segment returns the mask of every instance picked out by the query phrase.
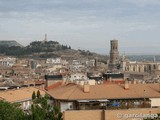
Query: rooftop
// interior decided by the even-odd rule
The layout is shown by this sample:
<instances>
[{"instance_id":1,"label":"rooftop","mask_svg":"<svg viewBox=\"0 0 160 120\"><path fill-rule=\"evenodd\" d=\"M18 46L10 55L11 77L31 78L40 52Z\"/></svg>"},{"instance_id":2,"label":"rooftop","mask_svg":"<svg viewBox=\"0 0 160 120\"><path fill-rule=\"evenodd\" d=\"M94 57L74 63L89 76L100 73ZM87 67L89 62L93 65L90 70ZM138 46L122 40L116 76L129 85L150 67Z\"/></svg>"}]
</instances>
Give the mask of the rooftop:
<instances>
[{"instance_id":1,"label":"rooftop","mask_svg":"<svg viewBox=\"0 0 160 120\"><path fill-rule=\"evenodd\" d=\"M98 99L96 100L105 99L124 99L149 98L160 98L159 85L160 84L129 84L129 89L124 89L124 84L114 84L94 85L90 85L89 92L85 93L83 90L83 86L70 83L71 84L63 85L59 86L53 89L49 89L48 94L50 94L53 98L63 100L87 100Z\"/></svg>"},{"instance_id":2,"label":"rooftop","mask_svg":"<svg viewBox=\"0 0 160 120\"><path fill-rule=\"evenodd\" d=\"M0 97L4 99L5 101L12 102L19 102L27 100L32 99L32 94L35 90L36 94L38 90L40 91L40 93L42 96L45 95L45 91L43 90L37 89L39 88L33 87L25 87L27 88L16 89L12 90L0 91Z\"/></svg>"}]
</instances>

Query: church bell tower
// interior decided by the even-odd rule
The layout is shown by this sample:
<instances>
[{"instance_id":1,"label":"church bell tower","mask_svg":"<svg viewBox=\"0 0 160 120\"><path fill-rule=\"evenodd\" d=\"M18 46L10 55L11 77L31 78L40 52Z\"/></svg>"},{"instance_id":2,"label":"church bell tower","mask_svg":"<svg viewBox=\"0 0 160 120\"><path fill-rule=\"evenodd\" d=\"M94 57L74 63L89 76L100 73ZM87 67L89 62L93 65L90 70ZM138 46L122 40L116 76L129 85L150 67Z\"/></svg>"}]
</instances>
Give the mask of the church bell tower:
<instances>
[{"instance_id":1,"label":"church bell tower","mask_svg":"<svg viewBox=\"0 0 160 120\"><path fill-rule=\"evenodd\" d=\"M117 66L119 62L119 58L118 45L118 40L111 40L110 43L110 54L109 67L110 70L117 69Z\"/></svg>"}]
</instances>

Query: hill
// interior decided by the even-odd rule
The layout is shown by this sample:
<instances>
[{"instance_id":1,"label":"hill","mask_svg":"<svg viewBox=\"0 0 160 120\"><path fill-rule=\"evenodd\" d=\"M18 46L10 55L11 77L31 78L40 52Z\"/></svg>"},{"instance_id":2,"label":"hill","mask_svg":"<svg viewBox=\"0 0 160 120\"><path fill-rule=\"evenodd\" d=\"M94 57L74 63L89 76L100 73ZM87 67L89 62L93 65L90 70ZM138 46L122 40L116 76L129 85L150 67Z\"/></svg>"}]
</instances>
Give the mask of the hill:
<instances>
[{"instance_id":1,"label":"hill","mask_svg":"<svg viewBox=\"0 0 160 120\"><path fill-rule=\"evenodd\" d=\"M98 58L98 60L105 63L107 59L107 56L102 55L91 52L87 50L88 51L82 50L77 50L71 49L71 47L67 45L63 45L56 41L33 41L35 42L31 42L28 46L24 47L16 46L12 46L15 44L10 44L13 42L8 42L8 44L7 46L3 45L4 46L0 47L0 53L2 54L14 56L23 57L40 58L45 58L62 57L60 58L68 60L79 59L84 59L82 60L93 59ZM17 45L16 43L15 45Z\"/></svg>"},{"instance_id":2,"label":"hill","mask_svg":"<svg viewBox=\"0 0 160 120\"><path fill-rule=\"evenodd\" d=\"M16 41L14 40L0 40L0 46L9 46L7 47L15 46L24 47Z\"/></svg>"}]
</instances>

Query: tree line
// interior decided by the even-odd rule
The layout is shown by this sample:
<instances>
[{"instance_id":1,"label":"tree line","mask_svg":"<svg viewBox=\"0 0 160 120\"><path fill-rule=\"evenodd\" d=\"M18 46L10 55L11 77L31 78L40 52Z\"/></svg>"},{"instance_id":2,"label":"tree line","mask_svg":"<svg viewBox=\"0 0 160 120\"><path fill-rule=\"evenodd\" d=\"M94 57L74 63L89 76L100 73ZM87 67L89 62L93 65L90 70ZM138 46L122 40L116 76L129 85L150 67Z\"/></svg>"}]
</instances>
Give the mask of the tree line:
<instances>
[{"instance_id":1,"label":"tree line","mask_svg":"<svg viewBox=\"0 0 160 120\"><path fill-rule=\"evenodd\" d=\"M44 41L46 42L40 41L33 41L35 42L31 42L30 45L26 46L27 47L13 46L4 45L6 46L0 46L0 54L10 55L15 56L19 56L28 55L33 53L48 52L52 52L56 51L61 50L71 49L71 46L63 45L62 43L62 45L55 41Z\"/></svg>"}]
</instances>

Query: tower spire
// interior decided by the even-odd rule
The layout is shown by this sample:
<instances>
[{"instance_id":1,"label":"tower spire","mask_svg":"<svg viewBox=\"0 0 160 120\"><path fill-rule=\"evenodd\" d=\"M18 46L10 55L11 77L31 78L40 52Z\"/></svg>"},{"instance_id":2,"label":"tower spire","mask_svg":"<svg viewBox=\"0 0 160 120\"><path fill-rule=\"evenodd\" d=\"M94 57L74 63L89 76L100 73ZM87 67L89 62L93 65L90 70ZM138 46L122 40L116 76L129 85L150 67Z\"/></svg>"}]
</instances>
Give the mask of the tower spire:
<instances>
[{"instance_id":1,"label":"tower spire","mask_svg":"<svg viewBox=\"0 0 160 120\"><path fill-rule=\"evenodd\" d=\"M47 42L47 34L45 32L45 37L44 41Z\"/></svg>"}]
</instances>

